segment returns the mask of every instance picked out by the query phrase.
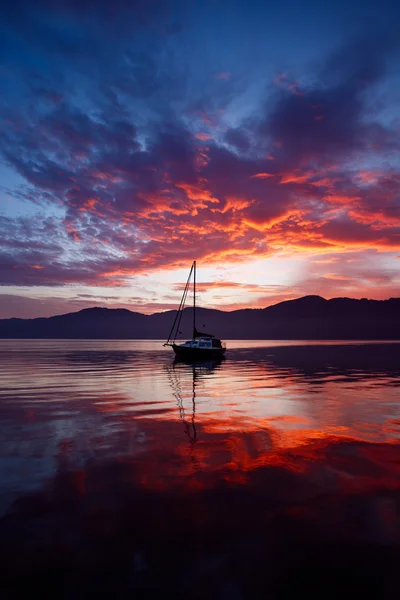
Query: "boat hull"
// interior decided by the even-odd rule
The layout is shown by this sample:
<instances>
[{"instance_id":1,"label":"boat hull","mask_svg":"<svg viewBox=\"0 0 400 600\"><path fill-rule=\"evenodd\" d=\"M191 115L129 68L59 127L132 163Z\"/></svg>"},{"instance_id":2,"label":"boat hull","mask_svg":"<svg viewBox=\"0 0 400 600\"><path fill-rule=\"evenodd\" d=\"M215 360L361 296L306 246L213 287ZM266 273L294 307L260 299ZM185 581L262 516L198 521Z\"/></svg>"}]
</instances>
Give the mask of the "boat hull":
<instances>
[{"instance_id":1,"label":"boat hull","mask_svg":"<svg viewBox=\"0 0 400 600\"><path fill-rule=\"evenodd\" d=\"M181 346L176 344L172 344L172 347L177 357L181 359L188 360L206 360L223 357L226 349L224 348L194 348Z\"/></svg>"}]
</instances>

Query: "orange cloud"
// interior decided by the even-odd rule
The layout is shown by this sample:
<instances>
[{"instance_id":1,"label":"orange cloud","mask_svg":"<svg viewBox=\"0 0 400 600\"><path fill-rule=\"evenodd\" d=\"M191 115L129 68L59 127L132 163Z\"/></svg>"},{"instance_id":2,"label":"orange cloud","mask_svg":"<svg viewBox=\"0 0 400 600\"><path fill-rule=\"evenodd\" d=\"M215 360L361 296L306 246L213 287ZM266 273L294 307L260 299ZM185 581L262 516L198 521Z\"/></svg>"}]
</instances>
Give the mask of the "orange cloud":
<instances>
[{"instance_id":1,"label":"orange cloud","mask_svg":"<svg viewBox=\"0 0 400 600\"><path fill-rule=\"evenodd\" d=\"M250 205L254 203L250 200L234 197L228 197L225 204L224 208L212 208L211 210L214 212L219 212L223 214L227 213L229 211L235 212L238 211L242 211L250 206Z\"/></svg>"},{"instance_id":2,"label":"orange cloud","mask_svg":"<svg viewBox=\"0 0 400 600\"><path fill-rule=\"evenodd\" d=\"M175 186L185 192L189 200L193 201L193 210L197 211L200 208L207 208L209 203L216 204L220 203L218 199L212 196L211 192L202 185L198 185L183 183L176 183Z\"/></svg>"},{"instance_id":3,"label":"orange cloud","mask_svg":"<svg viewBox=\"0 0 400 600\"><path fill-rule=\"evenodd\" d=\"M202 141L206 141L212 139L212 135L204 132L199 132L195 134L195 138L200 140Z\"/></svg>"},{"instance_id":4,"label":"orange cloud","mask_svg":"<svg viewBox=\"0 0 400 600\"><path fill-rule=\"evenodd\" d=\"M266 179L272 177L274 177L274 174L263 172L249 176L251 177L249 178L258 179Z\"/></svg>"},{"instance_id":5,"label":"orange cloud","mask_svg":"<svg viewBox=\"0 0 400 600\"><path fill-rule=\"evenodd\" d=\"M252 220L245 218L243 219L243 223L249 227L255 229L259 231L265 231L270 229L277 225L282 223L290 219L294 218L301 219L303 213L297 209L291 209L293 208L287 210L278 216L272 217L265 221L259 220L261 221Z\"/></svg>"},{"instance_id":6,"label":"orange cloud","mask_svg":"<svg viewBox=\"0 0 400 600\"><path fill-rule=\"evenodd\" d=\"M205 292L211 290L219 290L228 289L244 291L250 293L265 294L269 292L276 294L277 290L283 286L264 284L266 285L244 283L231 281L208 281L198 283L198 288L200 292ZM186 284L183 282L174 285L174 290L181 291Z\"/></svg>"},{"instance_id":7,"label":"orange cloud","mask_svg":"<svg viewBox=\"0 0 400 600\"><path fill-rule=\"evenodd\" d=\"M96 205L98 201L94 198L88 198L79 208L78 210L82 212L90 211L91 210L95 209Z\"/></svg>"},{"instance_id":8,"label":"orange cloud","mask_svg":"<svg viewBox=\"0 0 400 600\"><path fill-rule=\"evenodd\" d=\"M323 276L324 278L329 279L336 281L349 282L353 282L354 280L354 278L341 275L333 273L325 273Z\"/></svg>"},{"instance_id":9,"label":"orange cloud","mask_svg":"<svg viewBox=\"0 0 400 600\"><path fill-rule=\"evenodd\" d=\"M309 181L309 180L313 175L313 173L308 171L302 173L297 170L291 173L289 173L282 175L281 179L281 183L283 184L294 183L304 183Z\"/></svg>"}]
</instances>

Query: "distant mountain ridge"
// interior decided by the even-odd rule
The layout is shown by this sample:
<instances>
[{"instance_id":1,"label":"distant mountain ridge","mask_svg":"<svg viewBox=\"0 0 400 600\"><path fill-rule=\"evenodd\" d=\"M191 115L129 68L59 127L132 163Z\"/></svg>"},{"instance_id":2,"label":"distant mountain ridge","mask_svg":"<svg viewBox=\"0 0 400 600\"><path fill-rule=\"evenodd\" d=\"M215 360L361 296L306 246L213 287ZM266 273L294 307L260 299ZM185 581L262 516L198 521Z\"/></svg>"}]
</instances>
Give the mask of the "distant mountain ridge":
<instances>
[{"instance_id":1,"label":"distant mountain ridge","mask_svg":"<svg viewBox=\"0 0 400 600\"><path fill-rule=\"evenodd\" d=\"M319 296L307 296L292 300L286 301L261 309L243 309L227 312L219 310L200 308L196 309L197 330L210 332L223 339L296 339L300 340L327 339L393 340L400 339L400 298L393 298L386 300L377 300L338 298L327 300ZM46 318L22 319L13 318L0 320L0 338L89 339L166 339L177 311L170 311L148 315L123 309L112 309L95 307L82 310L78 312ZM182 337L191 337L192 307L184 309L181 329Z\"/></svg>"}]
</instances>

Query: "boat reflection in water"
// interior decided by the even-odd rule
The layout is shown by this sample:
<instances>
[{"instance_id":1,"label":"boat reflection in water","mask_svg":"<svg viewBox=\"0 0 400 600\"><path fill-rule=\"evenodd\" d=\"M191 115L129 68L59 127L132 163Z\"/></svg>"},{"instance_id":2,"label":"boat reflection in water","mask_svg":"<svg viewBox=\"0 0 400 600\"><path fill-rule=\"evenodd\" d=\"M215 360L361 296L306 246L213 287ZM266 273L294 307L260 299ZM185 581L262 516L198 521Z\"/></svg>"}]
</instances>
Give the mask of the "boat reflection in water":
<instances>
[{"instance_id":1,"label":"boat reflection in water","mask_svg":"<svg viewBox=\"0 0 400 600\"><path fill-rule=\"evenodd\" d=\"M399 349L392 345L265 347L247 342L230 349L228 361L170 362L170 353L158 350L159 342L89 342L75 343L41 342L41 347L19 341L16 352L4 351L0 384L3 482L15 499L0 522L0 597L26 597L27 588L38 597L89 598L166 598L201 600L211 598L288 600L300 595L312 599L348 597L390 599L398 597L398 566L400 559L400 476Z\"/></svg>"},{"instance_id":2,"label":"boat reflection in water","mask_svg":"<svg viewBox=\"0 0 400 600\"><path fill-rule=\"evenodd\" d=\"M211 375L217 369L225 359L223 356L213 360L201 360L203 361L184 360L176 357L171 366L167 367L169 378L173 392L178 404L180 418L185 425L185 432L191 444L195 443L197 439L197 434L195 422L196 406L196 384L202 377ZM191 409L192 413L190 418L187 417L184 402L180 379L182 373L192 373L192 388Z\"/></svg>"}]
</instances>

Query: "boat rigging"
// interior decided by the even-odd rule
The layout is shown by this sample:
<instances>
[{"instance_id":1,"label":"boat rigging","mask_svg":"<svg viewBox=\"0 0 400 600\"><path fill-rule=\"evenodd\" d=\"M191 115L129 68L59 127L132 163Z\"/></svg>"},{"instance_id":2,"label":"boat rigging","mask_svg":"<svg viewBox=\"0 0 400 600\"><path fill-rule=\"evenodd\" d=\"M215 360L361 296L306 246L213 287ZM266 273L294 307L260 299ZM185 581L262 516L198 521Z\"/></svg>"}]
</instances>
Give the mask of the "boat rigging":
<instances>
[{"instance_id":1,"label":"boat rigging","mask_svg":"<svg viewBox=\"0 0 400 600\"><path fill-rule=\"evenodd\" d=\"M164 345L171 346L178 358L187 359L209 359L223 356L226 350L226 346L221 341L213 335L208 333L200 333L196 328L196 261L193 261L186 284L184 289L179 307L176 315L167 341ZM177 343L176 340L180 332L180 326L184 308L190 286L191 277L193 276L193 332L192 339L182 343Z\"/></svg>"}]
</instances>

